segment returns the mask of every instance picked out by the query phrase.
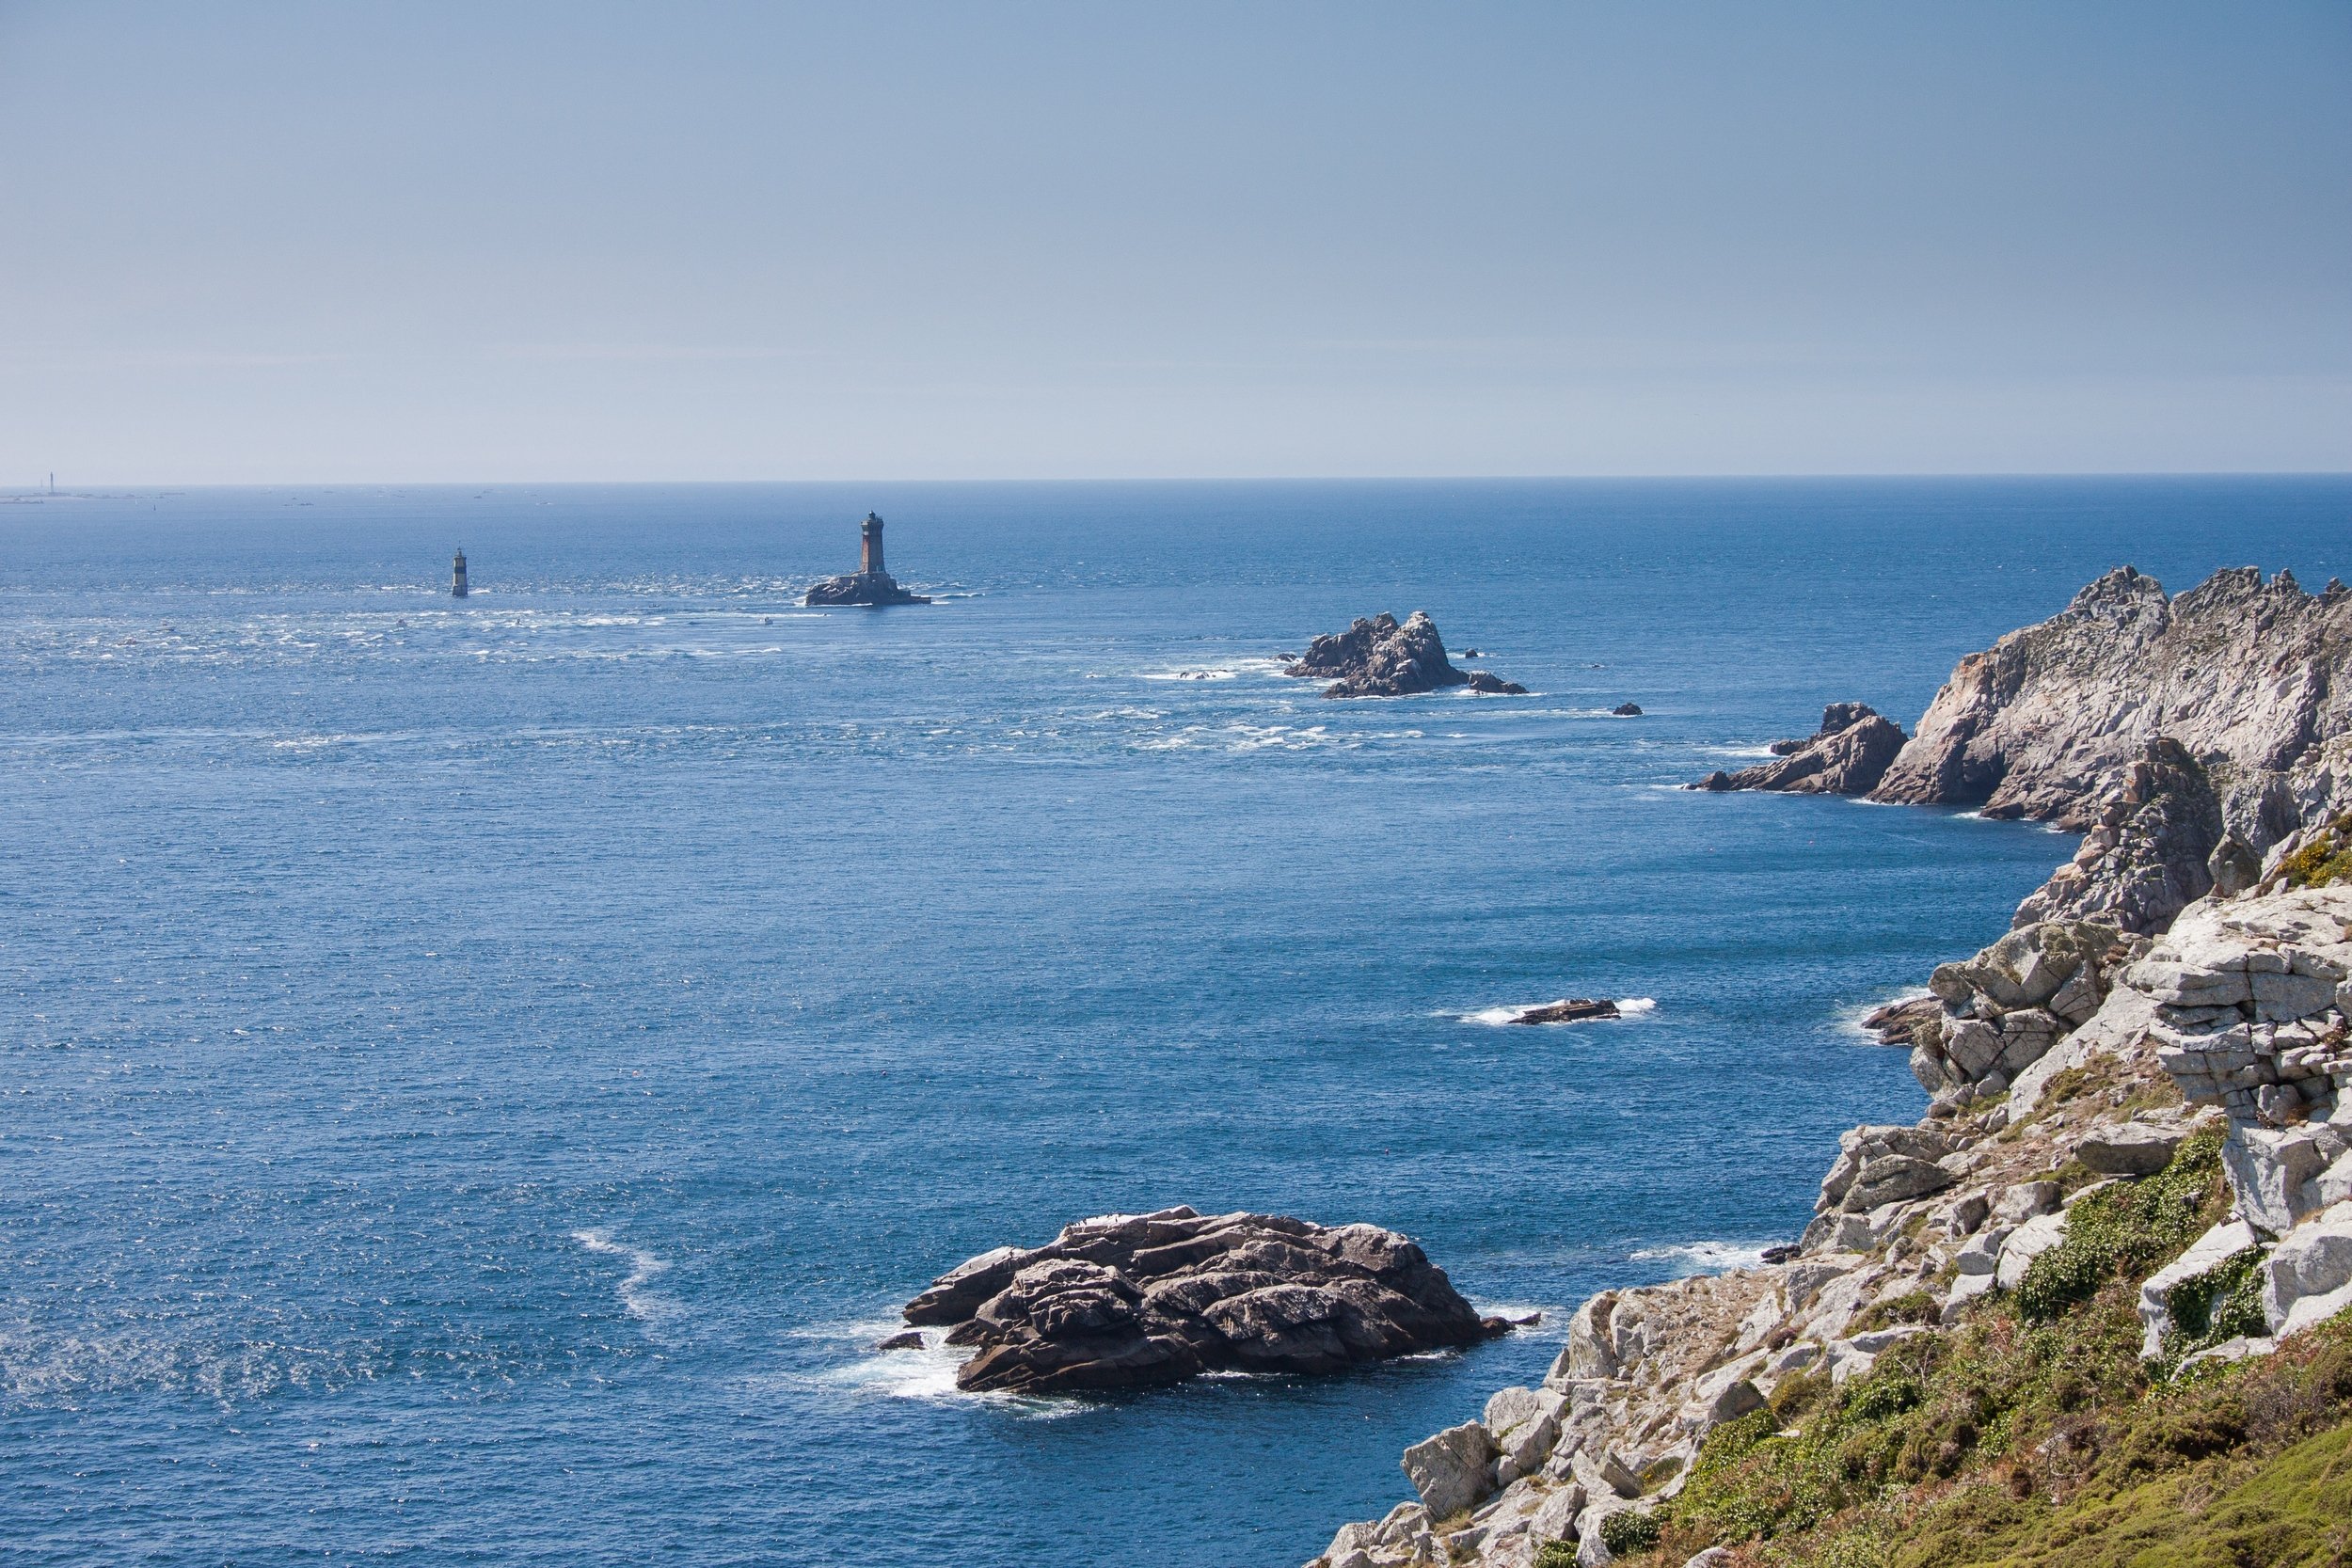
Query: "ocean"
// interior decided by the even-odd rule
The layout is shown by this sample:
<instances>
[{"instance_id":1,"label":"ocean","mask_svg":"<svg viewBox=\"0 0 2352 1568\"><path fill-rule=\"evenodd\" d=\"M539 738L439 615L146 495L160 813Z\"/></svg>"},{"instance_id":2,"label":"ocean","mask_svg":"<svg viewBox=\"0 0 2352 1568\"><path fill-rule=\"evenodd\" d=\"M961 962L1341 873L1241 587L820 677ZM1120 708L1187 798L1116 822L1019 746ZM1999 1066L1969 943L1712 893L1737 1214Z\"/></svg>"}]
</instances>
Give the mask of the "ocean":
<instances>
[{"instance_id":1,"label":"ocean","mask_svg":"<svg viewBox=\"0 0 2352 1568\"><path fill-rule=\"evenodd\" d=\"M1678 790L1854 698L1913 725L1951 664L2126 561L2183 590L2222 564L2352 574L2352 480L2228 479L493 487L147 491L0 503L0 1557L13 1563L733 1563L1289 1568L1409 1495L1399 1450L1544 1370L1584 1294L1742 1260L1801 1230L1841 1129L1922 1111L1901 1053L1865 1042L1857 1015L1995 937L2073 840L1955 811ZM906 1298L964 1257L1092 1214L1183 1203L1404 1229L1484 1308L1544 1311L1541 1325L1479 1347L1323 1380L1225 1378L1126 1397L1045 1402L957 1395L944 1354L873 1351ZM1419 609L1530 697L1329 702L1273 661L1357 615ZM892 569L932 607L805 611L799 590L855 563L857 518L885 516ZM1574 994L1646 1000L1621 1022L1499 1027L1495 1010ZM474 595L446 594L462 546Z\"/></svg>"}]
</instances>

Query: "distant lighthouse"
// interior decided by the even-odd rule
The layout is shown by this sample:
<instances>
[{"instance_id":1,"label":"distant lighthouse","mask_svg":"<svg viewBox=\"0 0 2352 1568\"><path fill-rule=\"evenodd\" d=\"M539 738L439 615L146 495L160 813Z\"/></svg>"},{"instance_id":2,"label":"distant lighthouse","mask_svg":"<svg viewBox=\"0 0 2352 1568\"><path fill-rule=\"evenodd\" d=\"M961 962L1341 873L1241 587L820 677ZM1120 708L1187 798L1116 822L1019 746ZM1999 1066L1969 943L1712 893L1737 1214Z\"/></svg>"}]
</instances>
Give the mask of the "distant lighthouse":
<instances>
[{"instance_id":1,"label":"distant lighthouse","mask_svg":"<svg viewBox=\"0 0 2352 1568\"><path fill-rule=\"evenodd\" d=\"M469 595L468 559L460 548L453 557L451 593L453 597L462 599Z\"/></svg>"},{"instance_id":2,"label":"distant lighthouse","mask_svg":"<svg viewBox=\"0 0 2352 1568\"><path fill-rule=\"evenodd\" d=\"M870 511L861 524L861 567L856 574L824 579L810 587L803 599L806 605L862 605L868 606L927 604L932 601L901 588L884 568L883 519Z\"/></svg>"}]
</instances>

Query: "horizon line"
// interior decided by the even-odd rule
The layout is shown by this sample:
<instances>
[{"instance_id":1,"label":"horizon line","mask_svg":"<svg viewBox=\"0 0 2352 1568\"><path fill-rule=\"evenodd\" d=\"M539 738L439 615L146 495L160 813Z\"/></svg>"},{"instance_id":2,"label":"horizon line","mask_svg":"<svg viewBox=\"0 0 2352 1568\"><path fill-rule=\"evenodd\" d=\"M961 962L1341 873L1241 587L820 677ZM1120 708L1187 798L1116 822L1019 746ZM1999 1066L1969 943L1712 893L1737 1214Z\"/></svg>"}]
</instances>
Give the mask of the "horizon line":
<instances>
[{"instance_id":1,"label":"horizon line","mask_svg":"<svg viewBox=\"0 0 2352 1568\"><path fill-rule=\"evenodd\" d=\"M1738 483L1856 481L2293 480L2352 479L2352 467L2261 469L1852 470L1673 473L1646 472L1596 473L1208 475L1164 475L891 478L880 476L726 479L414 479L139 481L96 480L53 489L43 485L0 487L0 496L14 499L94 499L97 490L127 490L152 493L249 489L453 489L843 486L872 485L914 486L1054 485L1574 483Z\"/></svg>"}]
</instances>

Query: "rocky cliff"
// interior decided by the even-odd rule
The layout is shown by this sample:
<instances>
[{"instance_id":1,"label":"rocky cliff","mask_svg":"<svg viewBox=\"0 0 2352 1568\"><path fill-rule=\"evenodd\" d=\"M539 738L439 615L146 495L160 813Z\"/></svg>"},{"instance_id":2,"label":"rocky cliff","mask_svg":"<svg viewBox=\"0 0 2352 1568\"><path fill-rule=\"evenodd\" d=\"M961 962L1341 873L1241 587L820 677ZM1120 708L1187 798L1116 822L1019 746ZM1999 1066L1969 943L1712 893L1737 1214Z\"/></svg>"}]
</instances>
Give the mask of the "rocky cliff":
<instances>
[{"instance_id":1,"label":"rocky cliff","mask_svg":"<svg viewBox=\"0 0 2352 1568\"><path fill-rule=\"evenodd\" d=\"M2352 690L2344 679L2347 648L2352 650L2352 595L2337 581L2313 597L2283 571L2267 582L2252 568L2227 570L2172 599L2159 582L2126 566L2085 587L2061 614L2002 638L1989 650L1962 659L1872 795L1883 802L1979 804L1988 816L2042 819L2087 832L2153 736L2168 736L2205 766L2226 827L2258 853L2337 801L2352 731Z\"/></svg>"},{"instance_id":2,"label":"rocky cliff","mask_svg":"<svg viewBox=\"0 0 2352 1568\"><path fill-rule=\"evenodd\" d=\"M1600 1294L1581 1307L1542 1386L1502 1390L1475 1416L1405 1452L1414 1497L1377 1521L1342 1528L1316 1568L1436 1564L1540 1568L1614 1561L1703 1565L2109 1560L2085 1552L2128 1539L2178 1561L2328 1561L2351 1505L2352 1374L2352 815L2344 815L2346 594L2228 571L2175 600L2128 568L2094 582L2060 615L1963 661L1878 787L1879 800L1975 803L2083 829L2084 849L2020 909L2016 928L1971 958L1939 967L1925 996L1877 1015L1934 1099L1917 1125L1858 1127L1844 1136L1802 1241L1769 1266Z\"/></svg>"}]
</instances>

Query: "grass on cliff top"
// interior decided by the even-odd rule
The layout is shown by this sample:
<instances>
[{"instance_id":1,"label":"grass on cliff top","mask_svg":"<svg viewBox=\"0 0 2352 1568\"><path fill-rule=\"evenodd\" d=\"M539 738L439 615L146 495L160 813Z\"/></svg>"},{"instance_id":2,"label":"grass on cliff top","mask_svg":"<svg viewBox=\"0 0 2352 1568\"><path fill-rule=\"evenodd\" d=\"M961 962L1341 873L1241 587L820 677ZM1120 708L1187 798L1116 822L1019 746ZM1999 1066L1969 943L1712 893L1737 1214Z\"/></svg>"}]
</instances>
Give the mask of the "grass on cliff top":
<instances>
[{"instance_id":1,"label":"grass on cliff top","mask_svg":"<svg viewBox=\"0 0 2352 1568\"><path fill-rule=\"evenodd\" d=\"M1784 1380L1768 1408L1710 1433L1683 1492L1658 1511L1658 1544L1627 1561L1673 1568L1709 1544L1732 1545L1735 1562L1782 1568L1940 1568L1947 1563L2067 1567L2352 1562L2352 1314L2291 1342L2278 1355L2171 1378L2138 1358L2137 1284L2217 1217L2223 1194L2211 1140L2191 1140L2165 1174L2082 1199L2037 1294L1991 1298L1956 1330L1914 1337L1884 1351L1870 1373L1835 1390L1821 1375ZM2244 1282L2219 1270L2211 1283L2207 1330L2218 1332Z\"/></svg>"}]
</instances>

